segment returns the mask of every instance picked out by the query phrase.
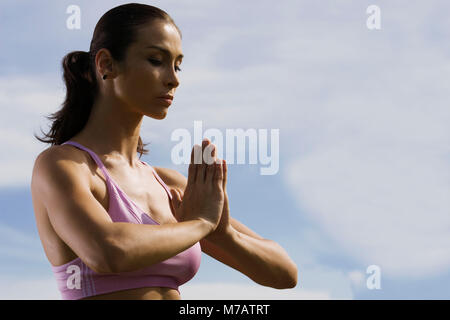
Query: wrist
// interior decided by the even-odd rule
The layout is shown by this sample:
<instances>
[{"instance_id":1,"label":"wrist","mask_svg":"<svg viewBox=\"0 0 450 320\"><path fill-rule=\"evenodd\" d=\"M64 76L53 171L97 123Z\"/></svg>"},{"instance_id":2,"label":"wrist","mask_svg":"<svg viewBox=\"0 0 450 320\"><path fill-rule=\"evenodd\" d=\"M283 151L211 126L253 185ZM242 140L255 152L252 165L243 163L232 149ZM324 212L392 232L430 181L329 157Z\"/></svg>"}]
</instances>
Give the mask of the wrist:
<instances>
[{"instance_id":1,"label":"wrist","mask_svg":"<svg viewBox=\"0 0 450 320\"><path fill-rule=\"evenodd\" d=\"M200 224L204 234L205 234L204 237L208 236L209 235L214 232L216 226L214 224L207 220L202 218L195 218L194 221L196 221L200 222Z\"/></svg>"},{"instance_id":2,"label":"wrist","mask_svg":"<svg viewBox=\"0 0 450 320\"><path fill-rule=\"evenodd\" d=\"M214 232L207 237L207 240L215 244L224 244L232 242L236 242L239 235L239 232L230 225L228 225L226 229L222 232Z\"/></svg>"}]
</instances>

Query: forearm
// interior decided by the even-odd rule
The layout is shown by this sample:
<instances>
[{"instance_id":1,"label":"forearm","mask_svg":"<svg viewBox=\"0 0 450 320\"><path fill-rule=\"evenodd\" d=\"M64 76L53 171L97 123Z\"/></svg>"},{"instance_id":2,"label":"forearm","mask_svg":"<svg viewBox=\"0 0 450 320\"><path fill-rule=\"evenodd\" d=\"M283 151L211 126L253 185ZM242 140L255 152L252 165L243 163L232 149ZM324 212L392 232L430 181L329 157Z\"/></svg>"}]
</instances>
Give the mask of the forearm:
<instances>
[{"instance_id":1,"label":"forearm","mask_svg":"<svg viewBox=\"0 0 450 320\"><path fill-rule=\"evenodd\" d=\"M112 273L134 271L165 260L189 248L211 232L210 227L199 219L181 222L161 225L131 224L133 223L114 223L110 232L108 242L111 243L109 258L109 269Z\"/></svg>"},{"instance_id":2,"label":"forearm","mask_svg":"<svg viewBox=\"0 0 450 320\"><path fill-rule=\"evenodd\" d=\"M214 241L202 240L201 243L206 250L211 249L218 254L219 260L246 275L257 283L262 285L280 289L295 287L297 280L297 268L295 264L289 257L285 250L274 241L266 239L258 239L250 236L231 228L231 232L228 235Z\"/></svg>"}]
</instances>

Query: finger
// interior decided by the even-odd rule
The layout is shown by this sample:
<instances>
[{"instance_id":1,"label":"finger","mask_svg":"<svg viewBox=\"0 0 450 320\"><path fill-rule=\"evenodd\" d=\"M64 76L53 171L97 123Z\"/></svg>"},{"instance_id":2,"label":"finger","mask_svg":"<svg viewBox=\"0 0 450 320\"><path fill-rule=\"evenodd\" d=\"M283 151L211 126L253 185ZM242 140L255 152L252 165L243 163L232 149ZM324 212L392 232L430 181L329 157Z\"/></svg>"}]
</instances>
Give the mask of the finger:
<instances>
[{"instance_id":1,"label":"finger","mask_svg":"<svg viewBox=\"0 0 450 320\"><path fill-rule=\"evenodd\" d=\"M190 158L190 162L191 164L194 163L195 148L195 144L192 148Z\"/></svg>"},{"instance_id":2,"label":"finger","mask_svg":"<svg viewBox=\"0 0 450 320\"><path fill-rule=\"evenodd\" d=\"M211 151L212 162L216 161L217 157L217 148L216 144L211 143L210 145L214 146L214 147Z\"/></svg>"},{"instance_id":3,"label":"finger","mask_svg":"<svg viewBox=\"0 0 450 320\"><path fill-rule=\"evenodd\" d=\"M200 145L196 144L193 148L191 155L191 163L189 169L190 174L192 174L192 179L188 180L188 184L192 184L196 182L197 181L202 181L203 177L201 169L202 162L201 155L201 150L202 150Z\"/></svg>"},{"instance_id":4,"label":"finger","mask_svg":"<svg viewBox=\"0 0 450 320\"><path fill-rule=\"evenodd\" d=\"M222 169L223 185L223 190L226 191L227 177L227 166L226 161L224 158L222 161Z\"/></svg>"},{"instance_id":5,"label":"finger","mask_svg":"<svg viewBox=\"0 0 450 320\"><path fill-rule=\"evenodd\" d=\"M194 164L201 164L202 162L202 148L200 145L196 144L193 147L191 154L191 163Z\"/></svg>"},{"instance_id":6,"label":"finger","mask_svg":"<svg viewBox=\"0 0 450 320\"><path fill-rule=\"evenodd\" d=\"M206 170L205 174L206 174L205 178L205 182L211 184L214 178L215 171L215 167L214 164L210 164L212 165L206 165Z\"/></svg>"},{"instance_id":7,"label":"finger","mask_svg":"<svg viewBox=\"0 0 450 320\"><path fill-rule=\"evenodd\" d=\"M205 182L206 177L207 167L206 163L203 158L204 151L207 146L208 146L210 142L208 138L206 138L202 141L202 146L200 147L202 148L197 151L196 156L199 152L200 158L200 162L195 162L198 163L197 165L197 169L196 180L197 181Z\"/></svg>"},{"instance_id":8,"label":"finger","mask_svg":"<svg viewBox=\"0 0 450 320\"><path fill-rule=\"evenodd\" d=\"M210 144L210 140L207 138L205 138L202 142L202 163L205 163L204 158L205 158L204 153L205 155L205 148Z\"/></svg>"},{"instance_id":9,"label":"finger","mask_svg":"<svg viewBox=\"0 0 450 320\"><path fill-rule=\"evenodd\" d=\"M214 180L217 184L218 186L222 187L223 185L223 174L222 161L218 160L217 161L214 165L215 169L214 176Z\"/></svg>"},{"instance_id":10,"label":"finger","mask_svg":"<svg viewBox=\"0 0 450 320\"><path fill-rule=\"evenodd\" d=\"M180 195L177 191L176 189L170 189L170 192L172 196L172 203L175 209L178 209L181 203L181 199Z\"/></svg>"},{"instance_id":11,"label":"finger","mask_svg":"<svg viewBox=\"0 0 450 320\"><path fill-rule=\"evenodd\" d=\"M182 190L178 189L176 189L176 190L178 197L177 197L180 203L181 206L181 202L183 201L183 198L184 194Z\"/></svg>"},{"instance_id":12,"label":"finger","mask_svg":"<svg viewBox=\"0 0 450 320\"><path fill-rule=\"evenodd\" d=\"M197 166L196 178L196 182L201 182L201 183L205 181L207 165L204 163L200 164L195 165Z\"/></svg>"},{"instance_id":13,"label":"finger","mask_svg":"<svg viewBox=\"0 0 450 320\"><path fill-rule=\"evenodd\" d=\"M188 173L187 186L192 185L194 183L195 183L196 178L196 174L197 166L196 165L191 163L189 166Z\"/></svg>"},{"instance_id":14,"label":"finger","mask_svg":"<svg viewBox=\"0 0 450 320\"><path fill-rule=\"evenodd\" d=\"M214 144L213 143L214 147L212 154L213 159L216 160L217 158L217 146Z\"/></svg>"},{"instance_id":15,"label":"finger","mask_svg":"<svg viewBox=\"0 0 450 320\"><path fill-rule=\"evenodd\" d=\"M208 170L209 165L208 165L205 163L204 162L201 166L202 170L202 176L203 182L206 182Z\"/></svg>"},{"instance_id":16,"label":"finger","mask_svg":"<svg viewBox=\"0 0 450 320\"><path fill-rule=\"evenodd\" d=\"M206 175L205 180L211 182L213 181L215 173L216 167L215 155L216 151L216 146L211 143L205 148L204 159L207 165Z\"/></svg>"},{"instance_id":17,"label":"finger","mask_svg":"<svg viewBox=\"0 0 450 320\"><path fill-rule=\"evenodd\" d=\"M203 159L206 164L210 165L214 163L215 159L216 150L216 146L213 144L211 143L205 147L203 154Z\"/></svg>"},{"instance_id":18,"label":"finger","mask_svg":"<svg viewBox=\"0 0 450 320\"><path fill-rule=\"evenodd\" d=\"M173 199L175 199L171 202L173 210L173 214L177 221L181 221L183 218L182 213L180 209L182 201L182 198L180 194L180 190L178 189L173 189L172 188L171 192L173 195ZM172 191L173 190L173 194Z\"/></svg>"},{"instance_id":19,"label":"finger","mask_svg":"<svg viewBox=\"0 0 450 320\"><path fill-rule=\"evenodd\" d=\"M191 184L195 183L196 177L197 166L195 164L195 155L199 146L198 145L194 145L191 152L191 161L189 165L188 174L188 178L187 185L191 185Z\"/></svg>"},{"instance_id":20,"label":"finger","mask_svg":"<svg viewBox=\"0 0 450 320\"><path fill-rule=\"evenodd\" d=\"M229 211L229 206L228 202L229 204L228 196L226 191L224 191L225 200L224 203L223 208L225 211L225 213L228 209Z\"/></svg>"}]
</instances>

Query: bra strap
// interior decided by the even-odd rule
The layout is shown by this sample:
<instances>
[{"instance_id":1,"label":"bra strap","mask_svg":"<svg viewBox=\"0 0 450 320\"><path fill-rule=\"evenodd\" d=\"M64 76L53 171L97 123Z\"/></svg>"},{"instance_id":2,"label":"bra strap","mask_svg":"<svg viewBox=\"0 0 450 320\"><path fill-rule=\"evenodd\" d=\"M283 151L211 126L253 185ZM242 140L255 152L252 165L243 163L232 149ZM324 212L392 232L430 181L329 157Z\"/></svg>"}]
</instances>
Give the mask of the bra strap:
<instances>
[{"instance_id":1,"label":"bra strap","mask_svg":"<svg viewBox=\"0 0 450 320\"><path fill-rule=\"evenodd\" d=\"M89 153L98 166L102 171L106 179L111 180L111 179L104 165L101 161L99 157L93 151L74 141L67 141L63 143L60 145L68 144L72 145Z\"/></svg>"},{"instance_id":2,"label":"bra strap","mask_svg":"<svg viewBox=\"0 0 450 320\"><path fill-rule=\"evenodd\" d=\"M172 195L169 188L164 182L161 177L157 174L156 170L150 165L147 163L143 161L141 161L141 162L150 167L154 174L154 175L156 178L160 183L166 191L170 199L172 200Z\"/></svg>"}]
</instances>

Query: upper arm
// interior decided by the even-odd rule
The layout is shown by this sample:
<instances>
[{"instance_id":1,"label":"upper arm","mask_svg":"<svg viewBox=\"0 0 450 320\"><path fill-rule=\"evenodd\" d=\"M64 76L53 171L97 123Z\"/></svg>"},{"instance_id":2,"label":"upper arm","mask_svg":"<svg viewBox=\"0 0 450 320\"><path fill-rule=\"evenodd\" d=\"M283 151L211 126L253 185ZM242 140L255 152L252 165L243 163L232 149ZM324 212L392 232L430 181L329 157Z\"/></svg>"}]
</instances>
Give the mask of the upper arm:
<instances>
[{"instance_id":1,"label":"upper arm","mask_svg":"<svg viewBox=\"0 0 450 320\"><path fill-rule=\"evenodd\" d=\"M170 188L174 188L181 189L184 193L187 183L187 178L182 174L175 170L166 168L154 167L158 174L169 187ZM240 232L257 239L265 239L259 235L249 228L242 223L230 216L230 223L234 229Z\"/></svg>"},{"instance_id":2,"label":"upper arm","mask_svg":"<svg viewBox=\"0 0 450 320\"><path fill-rule=\"evenodd\" d=\"M93 195L90 189L88 173L78 163L70 159L60 150L46 150L38 156L35 162L31 187L37 193L46 209L51 225L60 238L72 249L83 262L95 271L103 272L108 270L108 256L109 250L108 231L113 223L106 211Z\"/></svg>"}]
</instances>

